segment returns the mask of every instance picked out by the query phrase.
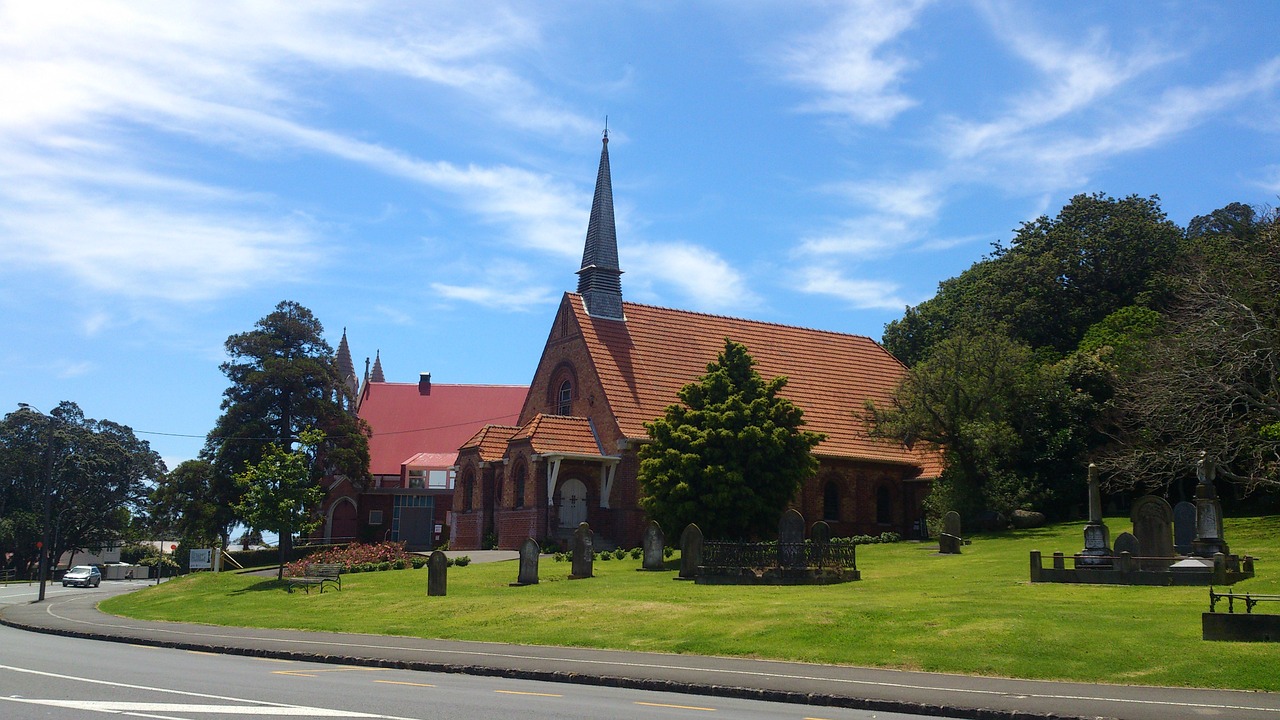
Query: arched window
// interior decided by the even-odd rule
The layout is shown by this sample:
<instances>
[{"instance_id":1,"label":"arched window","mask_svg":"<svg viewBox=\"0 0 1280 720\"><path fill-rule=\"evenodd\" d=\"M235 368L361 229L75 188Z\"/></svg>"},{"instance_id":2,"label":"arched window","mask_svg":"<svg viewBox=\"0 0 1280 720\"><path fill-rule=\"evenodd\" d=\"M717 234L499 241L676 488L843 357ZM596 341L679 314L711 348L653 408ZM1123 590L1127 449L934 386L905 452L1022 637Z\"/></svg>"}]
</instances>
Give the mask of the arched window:
<instances>
[{"instance_id":1,"label":"arched window","mask_svg":"<svg viewBox=\"0 0 1280 720\"><path fill-rule=\"evenodd\" d=\"M822 514L823 519L829 521L836 521L840 520L840 501L839 488L835 480L829 480L824 487L823 511Z\"/></svg>"},{"instance_id":2,"label":"arched window","mask_svg":"<svg viewBox=\"0 0 1280 720\"><path fill-rule=\"evenodd\" d=\"M891 524L893 515L892 500L891 491L887 485L880 485L876 494L876 520L878 524Z\"/></svg>"},{"instance_id":3,"label":"arched window","mask_svg":"<svg viewBox=\"0 0 1280 720\"><path fill-rule=\"evenodd\" d=\"M570 381L566 379L562 383L559 388L557 399L557 415L568 416L572 414L572 386Z\"/></svg>"},{"instance_id":4,"label":"arched window","mask_svg":"<svg viewBox=\"0 0 1280 720\"><path fill-rule=\"evenodd\" d=\"M474 495L474 471L469 467L464 475L463 484L463 510L465 511L473 509Z\"/></svg>"},{"instance_id":5,"label":"arched window","mask_svg":"<svg viewBox=\"0 0 1280 720\"><path fill-rule=\"evenodd\" d=\"M523 508L525 504L525 465L521 463L515 467L513 474L513 506L516 508Z\"/></svg>"}]
</instances>

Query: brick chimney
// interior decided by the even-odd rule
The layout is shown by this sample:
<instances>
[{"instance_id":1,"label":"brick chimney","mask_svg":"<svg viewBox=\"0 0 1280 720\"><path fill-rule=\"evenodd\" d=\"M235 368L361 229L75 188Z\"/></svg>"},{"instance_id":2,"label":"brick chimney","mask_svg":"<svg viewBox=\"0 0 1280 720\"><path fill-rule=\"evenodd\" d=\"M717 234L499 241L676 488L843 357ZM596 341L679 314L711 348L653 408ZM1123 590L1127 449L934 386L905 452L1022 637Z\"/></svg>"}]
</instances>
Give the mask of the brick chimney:
<instances>
[{"instance_id":1,"label":"brick chimney","mask_svg":"<svg viewBox=\"0 0 1280 720\"><path fill-rule=\"evenodd\" d=\"M420 377L418 386L420 395L430 395L431 389L431 372L424 372L420 373Z\"/></svg>"}]
</instances>

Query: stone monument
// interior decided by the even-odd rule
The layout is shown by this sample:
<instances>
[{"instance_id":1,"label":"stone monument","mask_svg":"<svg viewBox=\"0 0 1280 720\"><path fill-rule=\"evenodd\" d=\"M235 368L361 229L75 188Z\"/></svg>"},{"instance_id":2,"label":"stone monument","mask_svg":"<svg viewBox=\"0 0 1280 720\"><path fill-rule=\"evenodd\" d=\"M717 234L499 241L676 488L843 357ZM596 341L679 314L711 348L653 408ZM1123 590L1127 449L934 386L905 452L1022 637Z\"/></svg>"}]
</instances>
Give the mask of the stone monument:
<instances>
[{"instance_id":1,"label":"stone monument","mask_svg":"<svg viewBox=\"0 0 1280 720\"><path fill-rule=\"evenodd\" d=\"M447 592L447 579L448 559L444 552L437 550L430 555L427 563L428 573L428 596L445 596Z\"/></svg>"},{"instance_id":2,"label":"stone monument","mask_svg":"<svg viewBox=\"0 0 1280 720\"><path fill-rule=\"evenodd\" d=\"M778 529L778 562L780 567L786 568L799 566L805 564L805 530L803 516L793 508L784 512L780 519Z\"/></svg>"},{"instance_id":3,"label":"stone monument","mask_svg":"<svg viewBox=\"0 0 1280 720\"><path fill-rule=\"evenodd\" d=\"M511 586L524 586L539 583L539 560L541 551L538 543L531 538L527 538L521 546L519 553L519 572L517 581Z\"/></svg>"},{"instance_id":4,"label":"stone monument","mask_svg":"<svg viewBox=\"0 0 1280 720\"><path fill-rule=\"evenodd\" d=\"M942 530L939 536L939 554L960 554L962 542L961 525L961 519L959 513L953 510L946 513L943 518Z\"/></svg>"},{"instance_id":5,"label":"stone monument","mask_svg":"<svg viewBox=\"0 0 1280 720\"><path fill-rule=\"evenodd\" d=\"M1180 555L1189 555L1192 550L1192 544L1196 535L1196 508L1194 504L1186 501L1181 501L1173 509L1174 549Z\"/></svg>"},{"instance_id":6,"label":"stone monument","mask_svg":"<svg viewBox=\"0 0 1280 720\"><path fill-rule=\"evenodd\" d=\"M690 523L682 532L680 541L681 549L680 569L677 579L686 580L695 580L702 560L703 535L697 525Z\"/></svg>"},{"instance_id":7,"label":"stone monument","mask_svg":"<svg viewBox=\"0 0 1280 720\"><path fill-rule=\"evenodd\" d=\"M1109 531L1102 519L1102 510L1101 493L1098 478L1098 470L1095 464L1090 463L1088 471L1089 520L1084 529L1084 548L1076 557L1077 565L1090 565L1103 566L1110 565L1111 548Z\"/></svg>"},{"instance_id":8,"label":"stone monument","mask_svg":"<svg viewBox=\"0 0 1280 720\"><path fill-rule=\"evenodd\" d=\"M1162 569L1168 566L1174 555L1173 535L1172 530L1173 512L1167 501L1160 497L1147 495L1135 501L1131 510L1131 518L1136 538L1143 553L1133 553L1146 557L1140 563L1145 569ZM1115 554L1119 554L1118 547Z\"/></svg>"},{"instance_id":9,"label":"stone monument","mask_svg":"<svg viewBox=\"0 0 1280 720\"><path fill-rule=\"evenodd\" d=\"M663 554L665 543L665 536L659 524L655 521L651 521L645 531L642 542L643 551L642 570L656 571L665 569L665 560Z\"/></svg>"},{"instance_id":10,"label":"stone monument","mask_svg":"<svg viewBox=\"0 0 1280 720\"><path fill-rule=\"evenodd\" d=\"M1196 491L1196 507L1197 513L1196 536L1192 543L1192 553L1198 557L1211 558L1218 553L1229 554L1229 549L1222 536L1222 509L1213 483L1216 475L1216 466L1203 450L1197 463L1197 477L1199 481Z\"/></svg>"},{"instance_id":11,"label":"stone monument","mask_svg":"<svg viewBox=\"0 0 1280 720\"><path fill-rule=\"evenodd\" d=\"M586 521L580 523L573 536L572 565L570 579L585 579L593 576L594 551L593 545L594 536Z\"/></svg>"},{"instance_id":12,"label":"stone monument","mask_svg":"<svg viewBox=\"0 0 1280 720\"><path fill-rule=\"evenodd\" d=\"M1134 535L1128 532L1122 532L1114 539L1113 552L1116 557L1126 552L1135 557L1141 556L1144 548L1140 540Z\"/></svg>"}]
</instances>

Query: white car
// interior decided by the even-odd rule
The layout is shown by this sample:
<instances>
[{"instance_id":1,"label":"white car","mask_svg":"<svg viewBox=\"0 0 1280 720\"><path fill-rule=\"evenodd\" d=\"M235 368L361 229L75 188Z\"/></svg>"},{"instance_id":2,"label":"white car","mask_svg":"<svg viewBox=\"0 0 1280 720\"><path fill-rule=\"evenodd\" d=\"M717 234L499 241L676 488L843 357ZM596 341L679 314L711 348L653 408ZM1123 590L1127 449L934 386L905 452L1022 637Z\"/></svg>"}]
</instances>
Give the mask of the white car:
<instances>
[{"instance_id":1,"label":"white car","mask_svg":"<svg viewBox=\"0 0 1280 720\"><path fill-rule=\"evenodd\" d=\"M75 566L66 573L62 579L62 585L65 587L73 585L80 587L97 587L101 584L102 576L97 567L91 566Z\"/></svg>"}]
</instances>

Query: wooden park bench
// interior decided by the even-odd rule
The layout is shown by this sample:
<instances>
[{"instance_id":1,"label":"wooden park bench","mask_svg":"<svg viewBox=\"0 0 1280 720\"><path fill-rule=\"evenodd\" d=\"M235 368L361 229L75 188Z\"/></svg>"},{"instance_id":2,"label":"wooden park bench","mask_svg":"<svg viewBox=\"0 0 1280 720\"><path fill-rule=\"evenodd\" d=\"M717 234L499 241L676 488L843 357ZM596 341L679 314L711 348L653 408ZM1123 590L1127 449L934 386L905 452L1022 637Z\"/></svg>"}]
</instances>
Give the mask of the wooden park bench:
<instances>
[{"instance_id":1,"label":"wooden park bench","mask_svg":"<svg viewBox=\"0 0 1280 720\"><path fill-rule=\"evenodd\" d=\"M1228 613L1234 613L1234 602L1238 600L1245 602L1246 613L1252 613L1253 607L1260 602L1271 602L1280 601L1280 595L1254 594L1247 593L1239 594L1233 592L1223 593L1215 593L1211 586L1210 591L1210 612L1216 612L1216 603L1224 599L1228 601Z\"/></svg>"},{"instance_id":2,"label":"wooden park bench","mask_svg":"<svg viewBox=\"0 0 1280 720\"><path fill-rule=\"evenodd\" d=\"M343 564L333 563L313 563L306 565L305 574L300 576L292 576L284 578L291 593L295 586L301 586L309 594L310 587L317 586L322 594L326 585L341 590L341 574L344 568Z\"/></svg>"}]
</instances>

